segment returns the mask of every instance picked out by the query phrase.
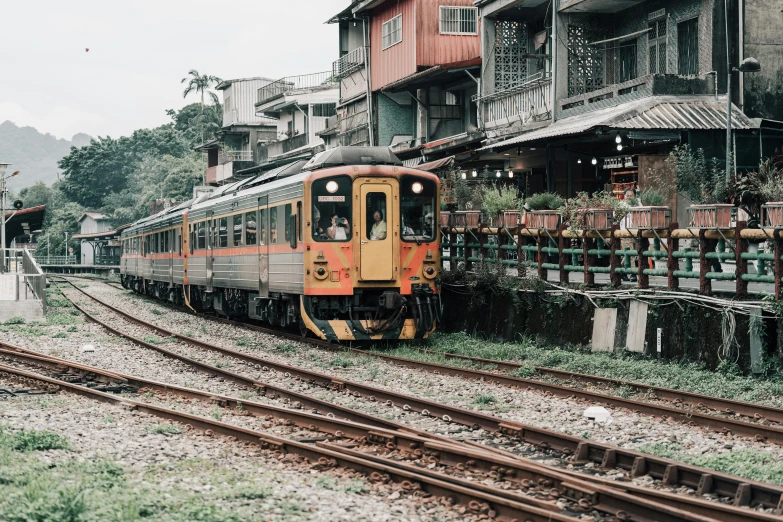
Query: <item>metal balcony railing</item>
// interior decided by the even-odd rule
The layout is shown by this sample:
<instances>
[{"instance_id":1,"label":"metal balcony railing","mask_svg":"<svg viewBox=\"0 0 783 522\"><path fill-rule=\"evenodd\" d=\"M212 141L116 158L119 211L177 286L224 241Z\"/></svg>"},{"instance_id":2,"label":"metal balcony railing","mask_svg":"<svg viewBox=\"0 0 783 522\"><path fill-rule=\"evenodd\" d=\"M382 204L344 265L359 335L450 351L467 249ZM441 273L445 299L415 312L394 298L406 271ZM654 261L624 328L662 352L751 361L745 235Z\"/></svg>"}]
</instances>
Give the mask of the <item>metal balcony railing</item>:
<instances>
[{"instance_id":1,"label":"metal balcony railing","mask_svg":"<svg viewBox=\"0 0 783 522\"><path fill-rule=\"evenodd\" d=\"M297 90L314 88L323 86L336 85L338 81L334 78L332 70L305 75L295 76L291 76L280 79L265 85L258 89L258 95L257 104L262 104L283 96L285 93Z\"/></svg>"},{"instance_id":2,"label":"metal balcony railing","mask_svg":"<svg viewBox=\"0 0 783 522\"><path fill-rule=\"evenodd\" d=\"M340 79L349 75L363 66L366 61L366 47L360 47L344 55L333 63L333 67L332 74L335 79Z\"/></svg>"},{"instance_id":3,"label":"metal balcony railing","mask_svg":"<svg viewBox=\"0 0 783 522\"><path fill-rule=\"evenodd\" d=\"M253 155L252 151L246 150L221 150L219 154L219 163L223 164L234 161L253 161Z\"/></svg>"},{"instance_id":4,"label":"metal balcony railing","mask_svg":"<svg viewBox=\"0 0 783 522\"><path fill-rule=\"evenodd\" d=\"M516 86L479 97L474 97L474 101L479 101L481 108L484 122L492 122L507 118L523 115L527 116L524 120L548 118L551 110L551 77L547 74L539 73L526 79Z\"/></svg>"}]
</instances>

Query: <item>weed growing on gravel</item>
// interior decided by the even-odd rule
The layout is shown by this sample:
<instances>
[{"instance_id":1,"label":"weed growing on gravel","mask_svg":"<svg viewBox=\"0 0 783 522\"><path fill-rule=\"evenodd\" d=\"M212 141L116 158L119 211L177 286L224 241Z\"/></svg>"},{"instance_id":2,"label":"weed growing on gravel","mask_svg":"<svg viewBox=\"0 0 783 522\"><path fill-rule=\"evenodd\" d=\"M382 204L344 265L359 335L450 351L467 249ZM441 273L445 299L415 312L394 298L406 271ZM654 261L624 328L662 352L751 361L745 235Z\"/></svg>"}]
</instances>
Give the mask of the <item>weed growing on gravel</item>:
<instances>
[{"instance_id":1,"label":"weed growing on gravel","mask_svg":"<svg viewBox=\"0 0 783 522\"><path fill-rule=\"evenodd\" d=\"M329 366L334 367L348 368L356 365L353 358L341 353L336 355L329 361Z\"/></svg>"},{"instance_id":2,"label":"weed growing on gravel","mask_svg":"<svg viewBox=\"0 0 783 522\"><path fill-rule=\"evenodd\" d=\"M269 497L272 493L274 489L270 486L265 484L251 483L244 484L234 485L222 496L225 498L233 498L249 500L258 499L263 499Z\"/></svg>"},{"instance_id":3,"label":"weed growing on gravel","mask_svg":"<svg viewBox=\"0 0 783 522\"><path fill-rule=\"evenodd\" d=\"M243 337L236 341L236 345L238 346L245 347L249 345L249 341L248 338L244 337Z\"/></svg>"},{"instance_id":4,"label":"weed growing on gravel","mask_svg":"<svg viewBox=\"0 0 783 522\"><path fill-rule=\"evenodd\" d=\"M664 362L652 359L646 359L633 354L593 353L569 347L555 347L538 345L530 338L523 338L516 342L500 342L477 338L463 333L450 334L436 333L429 339L428 348L441 352L523 363L524 367L517 371L520 377L530 377L536 366L549 367L570 371L644 383L653 385L751 402L757 402L783 407L783 374L777 373L767 377L743 376L729 370L713 372L700 363ZM461 366L460 361L446 359L442 356L424 353L410 346L400 345L383 353L454 366Z\"/></svg>"},{"instance_id":5,"label":"weed growing on gravel","mask_svg":"<svg viewBox=\"0 0 783 522\"><path fill-rule=\"evenodd\" d=\"M152 314L159 316L164 315L166 312L162 310L156 308L152 308L151 311Z\"/></svg>"},{"instance_id":6,"label":"weed growing on gravel","mask_svg":"<svg viewBox=\"0 0 783 522\"><path fill-rule=\"evenodd\" d=\"M184 432L184 428L177 424L167 423L160 423L156 424L151 424L146 426L145 429L146 432L152 434L173 435L180 434Z\"/></svg>"},{"instance_id":7,"label":"weed growing on gravel","mask_svg":"<svg viewBox=\"0 0 783 522\"><path fill-rule=\"evenodd\" d=\"M81 312L79 310L73 309L68 312L73 316L80 316L81 314ZM94 311L93 314L93 315L97 315Z\"/></svg>"},{"instance_id":8,"label":"weed growing on gravel","mask_svg":"<svg viewBox=\"0 0 783 522\"><path fill-rule=\"evenodd\" d=\"M11 325L18 325L23 324L25 323L25 319L21 317L11 317L2 324Z\"/></svg>"},{"instance_id":9,"label":"weed growing on gravel","mask_svg":"<svg viewBox=\"0 0 783 522\"><path fill-rule=\"evenodd\" d=\"M159 337L155 336L146 336L141 338L142 341L152 344L161 344L163 341L163 339Z\"/></svg>"},{"instance_id":10,"label":"weed growing on gravel","mask_svg":"<svg viewBox=\"0 0 783 522\"><path fill-rule=\"evenodd\" d=\"M201 333L203 334L207 334L208 332L206 325L202 325L200 328Z\"/></svg>"},{"instance_id":11,"label":"weed growing on gravel","mask_svg":"<svg viewBox=\"0 0 783 522\"><path fill-rule=\"evenodd\" d=\"M195 334L191 331L183 331L185 332L181 332L182 335L188 337L193 338Z\"/></svg>"},{"instance_id":12,"label":"weed growing on gravel","mask_svg":"<svg viewBox=\"0 0 783 522\"><path fill-rule=\"evenodd\" d=\"M747 448L729 451L718 454L694 454L683 451L678 444L658 444L641 445L637 450L641 452L672 459L721 472L737 475L748 479L782 485L783 481L783 463L774 455L765 451Z\"/></svg>"},{"instance_id":13,"label":"weed growing on gravel","mask_svg":"<svg viewBox=\"0 0 783 522\"><path fill-rule=\"evenodd\" d=\"M288 343L282 343L284 344L280 344L274 349L277 351L285 353L294 353L298 352L298 348L292 344Z\"/></svg>"},{"instance_id":14,"label":"weed growing on gravel","mask_svg":"<svg viewBox=\"0 0 783 522\"><path fill-rule=\"evenodd\" d=\"M27 337L40 337L48 334L48 332L39 326L29 326L19 331L21 334Z\"/></svg>"},{"instance_id":15,"label":"weed growing on gravel","mask_svg":"<svg viewBox=\"0 0 783 522\"><path fill-rule=\"evenodd\" d=\"M115 420L113 416L109 414L104 417L103 421L108 424L111 424L115 422Z\"/></svg>"},{"instance_id":16,"label":"weed growing on gravel","mask_svg":"<svg viewBox=\"0 0 783 522\"><path fill-rule=\"evenodd\" d=\"M72 325L78 323L74 316L69 314L58 312L51 312L46 315L46 324L51 325Z\"/></svg>"},{"instance_id":17,"label":"weed growing on gravel","mask_svg":"<svg viewBox=\"0 0 783 522\"><path fill-rule=\"evenodd\" d=\"M496 403L497 401L495 397L491 395L479 395L474 401L474 403L478 404L487 405L492 403Z\"/></svg>"},{"instance_id":18,"label":"weed growing on gravel","mask_svg":"<svg viewBox=\"0 0 783 522\"><path fill-rule=\"evenodd\" d=\"M57 332L50 337L53 338L67 338L67 334L64 332Z\"/></svg>"},{"instance_id":19,"label":"weed growing on gravel","mask_svg":"<svg viewBox=\"0 0 783 522\"><path fill-rule=\"evenodd\" d=\"M221 414L220 410L218 406L215 406L213 410L211 415L214 419L219 420L221 419Z\"/></svg>"},{"instance_id":20,"label":"weed growing on gravel","mask_svg":"<svg viewBox=\"0 0 783 522\"><path fill-rule=\"evenodd\" d=\"M13 431L7 426L0 426L0 448L21 452L36 451L41 451L53 449L69 449L68 441L60 435L50 431L42 430L29 430L25 429Z\"/></svg>"}]
</instances>

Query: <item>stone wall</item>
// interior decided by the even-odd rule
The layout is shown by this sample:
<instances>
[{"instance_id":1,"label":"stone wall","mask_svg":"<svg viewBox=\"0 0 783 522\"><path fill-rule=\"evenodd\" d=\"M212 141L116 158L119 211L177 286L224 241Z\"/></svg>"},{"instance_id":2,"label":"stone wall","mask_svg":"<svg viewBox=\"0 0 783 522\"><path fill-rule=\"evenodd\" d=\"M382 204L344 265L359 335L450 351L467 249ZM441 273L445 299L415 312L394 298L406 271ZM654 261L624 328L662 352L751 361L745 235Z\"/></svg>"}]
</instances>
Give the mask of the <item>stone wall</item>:
<instances>
[{"instance_id":1,"label":"stone wall","mask_svg":"<svg viewBox=\"0 0 783 522\"><path fill-rule=\"evenodd\" d=\"M443 294L445 308L443 330L451 332L461 331L513 341L529 335L549 345L568 345L590 348L594 332L593 324L597 309L587 298L573 294L565 297L532 293L524 294L521 303L515 306L510 299L487 295L482 299L444 289ZM630 300L600 300L596 303L603 308L616 308L613 351L620 353L628 350L629 320L641 328L639 352L648 357L657 358L657 329L661 329L661 359L689 362L702 362L714 370L721 362L723 316L720 312L684 302L658 301L657 306L639 307L632 312ZM760 339L763 352L751 354L751 331L749 317L736 314L735 345L732 350L739 366L745 371L750 372L752 359L758 361L762 357L780 357L783 340L782 329L773 318L766 317L763 322L765 335ZM640 307L644 317L639 315Z\"/></svg>"}]
</instances>

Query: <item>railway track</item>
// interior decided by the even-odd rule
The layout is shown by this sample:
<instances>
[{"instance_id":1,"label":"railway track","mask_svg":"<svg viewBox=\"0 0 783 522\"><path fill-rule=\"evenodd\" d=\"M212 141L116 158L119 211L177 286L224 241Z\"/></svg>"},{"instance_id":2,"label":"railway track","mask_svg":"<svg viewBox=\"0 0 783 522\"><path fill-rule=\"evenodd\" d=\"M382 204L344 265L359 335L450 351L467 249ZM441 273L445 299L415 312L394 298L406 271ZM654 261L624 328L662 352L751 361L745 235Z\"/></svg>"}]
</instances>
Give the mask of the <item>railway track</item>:
<instances>
[{"instance_id":1,"label":"railway track","mask_svg":"<svg viewBox=\"0 0 783 522\"><path fill-rule=\"evenodd\" d=\"M133 389L139 393L152 390L159 394L166 394L213 403L259 417L273 417L283 423L291 423L310 430L324 432L336 437L359 441L361 451L338 441L318 441L316 446L359 459L417 474L458 487L476 489L485 494L556 513L563 510L557 503L558 498L570 504L566 511L573 515L593 511L611 515L620 520L659 521L734 520L766 521L779 520L776 516L630 485L621 485L607 481L600 483L517 458L455 443L438 441L402 430L389 430L212 393L158 382L75 363L3 343L0 357L55 372L57 377L47 376L0 363L0 371L26 379L25 385L40 380L47 389L55 387L77 391L72 387L88 385L81 393L105 401L105 391L95 386L112 386L123 390ZM514 486L514 491L470 482L454 474L460 472L468 471L475 480L477 474ZM169 419L194 425L180 414L144 402L141 410ZM497 511L486 499L478 505L475 499L463 499L469 508L476 510ZM198 422L215 424L214 434L226 429L226 425L201 417ZM435 471L419 467L434 463L444 469ZM298 448L290 449L283 444L279 449L299 454ZM139 408L138 401L130 401L134 408ZM259 440L269 442L266 438L259 436Z\"/></svg>"},{"instance_id":2,"label":"railway track","mask_svg":"<svg viewBox=\"0 0 783 522\"><path fill-rule=\"evenodd\" d=\"M501 384L506 386L533 389L561 397L574 398L626 409L647 415L676 420L691 426L698 425L724 434L729 432L758 440L783 445L783 427L765 422L783 423L783 409L764 405L759 405L626 381L605 378L541 367L534 367L540 375L557 379L561 383L555 383L534 379L517 377L502 373L464 368L427 362L337 345L314 339L307 339L290 332L275 330L241 322L206 316L211 320L244 328L257 332L308 343L332 351L348 351L374 357L392 363L420 370ZM585 384L619 387L623 386L637 393L672 402L671 406L587 390L568 384L569 381ZM430 350L420 349L424 353L437 354L449 359L465 361L484 366L493 365L502 370L519 370L521 364L444 353ZM738 414L748 420L737 419L728 416ZM710 410L721 415L710 414L699 410ZM98 299L75 287L91 298Z\"/></svg>"},{"instance_id":3,"label":"railway track","mask_svg":"<svg viewBox=\"0 0 783 522\"><path fill-rule=\"evenodd\" d=\"M731 499L736 506L759 505L781 511L783 488L746 480L741 478L629 450L486 415L476 412L392 392L375 387L292 366L218 346L178 334L145 322L73 286L84 295L130 321L153 330L159 334L174 338L192 345L276 370L292 377L302 379L310 383L339 389L366 399L385 401L389 404L440 417L475 429L479 428L498 433L526 443L572 456L576 463L594 462L605 468L619 468L630 472L631 477L649 475L669 485L683 485L694 489L700 494L710 493ZM75 305L91 319L114 332L118 331ZM198 362L203 371L230 373ZM281 332L254 327L261 331L279 336ZM142 341L141 344L159 351L164 349ZM490 374L484 379L497 379L497 374ZM451 367L442 367L451 372L458 369ZM302 340L297 336L283 332L298 340ZM130 338L119 331L118 335Z\"/></svg>"}]
</instances>

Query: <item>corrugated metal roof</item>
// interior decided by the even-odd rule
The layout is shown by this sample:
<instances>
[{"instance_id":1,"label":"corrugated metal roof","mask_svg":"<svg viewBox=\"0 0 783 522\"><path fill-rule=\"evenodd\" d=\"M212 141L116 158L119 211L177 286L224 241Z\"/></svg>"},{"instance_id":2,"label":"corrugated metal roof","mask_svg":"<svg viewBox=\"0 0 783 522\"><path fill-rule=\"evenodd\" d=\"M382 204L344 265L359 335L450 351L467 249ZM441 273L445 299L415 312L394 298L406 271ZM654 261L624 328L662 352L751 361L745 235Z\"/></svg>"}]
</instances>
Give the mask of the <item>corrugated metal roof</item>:
<instances>
[{"instance_id":1,"label":"corrugated metal roof","mask_svg":"<svg viewBox=\"0 0 783 522\"><path fill-rule=\"evenodd\" d=\"M646 98L580 115L568 117L544 128L528 132L507 140L479 148L479 151L554 137L578 134L600 127L607 127L613 129L657 129L680 130L720 130L726 128L726 100L703 96L660 96ZM732 128L741 130L754 128L754 123L739 109L732 104Z\"/></svg>"}]
</instances>

